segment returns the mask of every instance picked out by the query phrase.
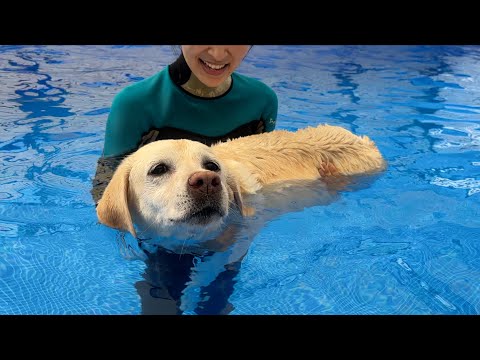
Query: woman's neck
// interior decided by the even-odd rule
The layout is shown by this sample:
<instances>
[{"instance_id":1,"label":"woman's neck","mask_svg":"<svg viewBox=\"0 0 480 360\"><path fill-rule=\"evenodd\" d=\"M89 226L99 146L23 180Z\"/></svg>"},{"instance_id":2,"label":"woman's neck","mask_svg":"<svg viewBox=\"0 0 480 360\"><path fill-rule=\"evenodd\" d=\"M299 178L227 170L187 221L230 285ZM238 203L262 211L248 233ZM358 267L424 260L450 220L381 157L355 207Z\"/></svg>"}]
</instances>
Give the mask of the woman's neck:
<instances>
[{"instance_id":1,"label":"woman's neck","mask_svg":"<svg viewBox=\"0 0 480 360\"><path fill-rule=\"evenodd\" d=\"M184 84L181 85L183 89L194 95L202 97L217 97L222 95L227 92L231 85L232 80L230 75L223 83L216 87L209 87L205 85L192 73L191 74L189 80Z\"/></svg>"}]
</instances>

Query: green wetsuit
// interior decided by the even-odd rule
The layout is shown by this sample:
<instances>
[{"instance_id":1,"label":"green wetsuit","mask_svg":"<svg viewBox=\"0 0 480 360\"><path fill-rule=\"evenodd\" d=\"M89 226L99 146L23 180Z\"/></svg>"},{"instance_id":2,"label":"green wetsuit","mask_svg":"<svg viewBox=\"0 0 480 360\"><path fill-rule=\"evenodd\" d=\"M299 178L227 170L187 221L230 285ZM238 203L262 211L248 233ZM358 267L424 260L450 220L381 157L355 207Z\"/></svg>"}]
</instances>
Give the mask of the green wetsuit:
<instances>
[{"instance_id":1,"label":"green wetsuit","mask_svg":"<svg viewBox=\"0 0 480 360\"><path fill-rule=\"evenodd\" d=\"M126 87L115 96L107 122L103 155L106 157L123 155L133 151L145 143L146 138L149 142L162 139L183 138L200 141L209 145L214 142L255 133L259 121L263 123L263 131L274 130L277 113L277 96L271 88L256 79L235 73L231 74L232 80L230 88L220 96L212 98L199 97L188 92L179 85L172 67L174 63L153 76Z\"/></svg>"}]
</instances>

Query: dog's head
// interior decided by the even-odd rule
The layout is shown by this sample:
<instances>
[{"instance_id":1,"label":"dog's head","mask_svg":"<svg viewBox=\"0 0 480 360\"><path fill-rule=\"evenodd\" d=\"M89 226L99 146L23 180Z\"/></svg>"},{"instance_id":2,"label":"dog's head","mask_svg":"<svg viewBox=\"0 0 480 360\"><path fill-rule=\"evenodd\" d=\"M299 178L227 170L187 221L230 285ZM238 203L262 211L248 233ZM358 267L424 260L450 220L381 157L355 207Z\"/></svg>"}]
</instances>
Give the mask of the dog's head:
<instances>
[{"instance_id":1,"label":"dog's head","mask_svg":"<svg viewBox=\"0 0 480 360\"><path fill-rule=\"evenodd\" d=\"M162 140L145 145L125 159L116 170L97 206L98 219L102 224L118 229L128 231L136 238L135 223L142 230L161 236L170 236L177 227L206 230L217 230L228 215L230 204L235 203L243 216L252 211L243 205L242 199L237 183L228 170L206 145L188 140Z\"/></svg>"}]
</instances>

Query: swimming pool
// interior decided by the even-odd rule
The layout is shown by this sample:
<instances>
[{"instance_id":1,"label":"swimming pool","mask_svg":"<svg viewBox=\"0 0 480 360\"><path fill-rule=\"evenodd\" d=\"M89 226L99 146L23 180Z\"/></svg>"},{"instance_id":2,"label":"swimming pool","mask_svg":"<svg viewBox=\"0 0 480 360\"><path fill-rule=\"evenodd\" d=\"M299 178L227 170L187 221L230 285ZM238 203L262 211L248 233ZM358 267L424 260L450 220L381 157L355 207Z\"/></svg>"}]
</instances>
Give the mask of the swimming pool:
<instances>
[{"instance_id":1,"label":"swimming pool","mask_svg":"<svg viewBox=\"0 0 480 360\"><path fill-rule=\"evenodd\" d=\"M96 165L102 149L105 123L113 96L126 85L154 74L176 58L170 46L0 46L0 293L0 314L140 314L144 313L233 314L480 314L480 65L480 46L293 46L254 46L238 71L262 80L276 91L280 102L277 128L293 130L321 123L338 125L373 139L389 163L388 171L352 190L342 192L311 206L267 220L248 240L243 259L230 266L206 266L207 260L186 253L181 257L163 253L149 259L140 257L131 238L122 238L117 231L98 224L90 191ZM162 288L148 285L158 280L168 285L171 297L183 298L180 311ZM316 190L305 189L307 195Z\"/></svg>"}]
</instances>

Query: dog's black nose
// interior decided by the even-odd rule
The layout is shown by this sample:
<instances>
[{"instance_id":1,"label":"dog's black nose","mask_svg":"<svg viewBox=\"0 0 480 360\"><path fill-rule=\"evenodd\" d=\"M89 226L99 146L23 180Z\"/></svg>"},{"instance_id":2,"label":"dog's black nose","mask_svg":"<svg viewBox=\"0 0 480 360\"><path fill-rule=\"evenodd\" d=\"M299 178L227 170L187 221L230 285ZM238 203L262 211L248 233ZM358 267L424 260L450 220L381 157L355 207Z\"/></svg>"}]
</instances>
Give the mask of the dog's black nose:
<instances>
[{"instance_id":1,"label":"dog's black nose","mask_svg":"<svg viewBox=\"0 0 480 360\"><path fill-rule=\"evenodd\" d=\"M212 171L200 171L195 173L194 173L189 177L188 182L189 188L195 192L207 194L214 193L218 192L221 188L221 180L218 174Z\"/></svg>"}]
</instances>

